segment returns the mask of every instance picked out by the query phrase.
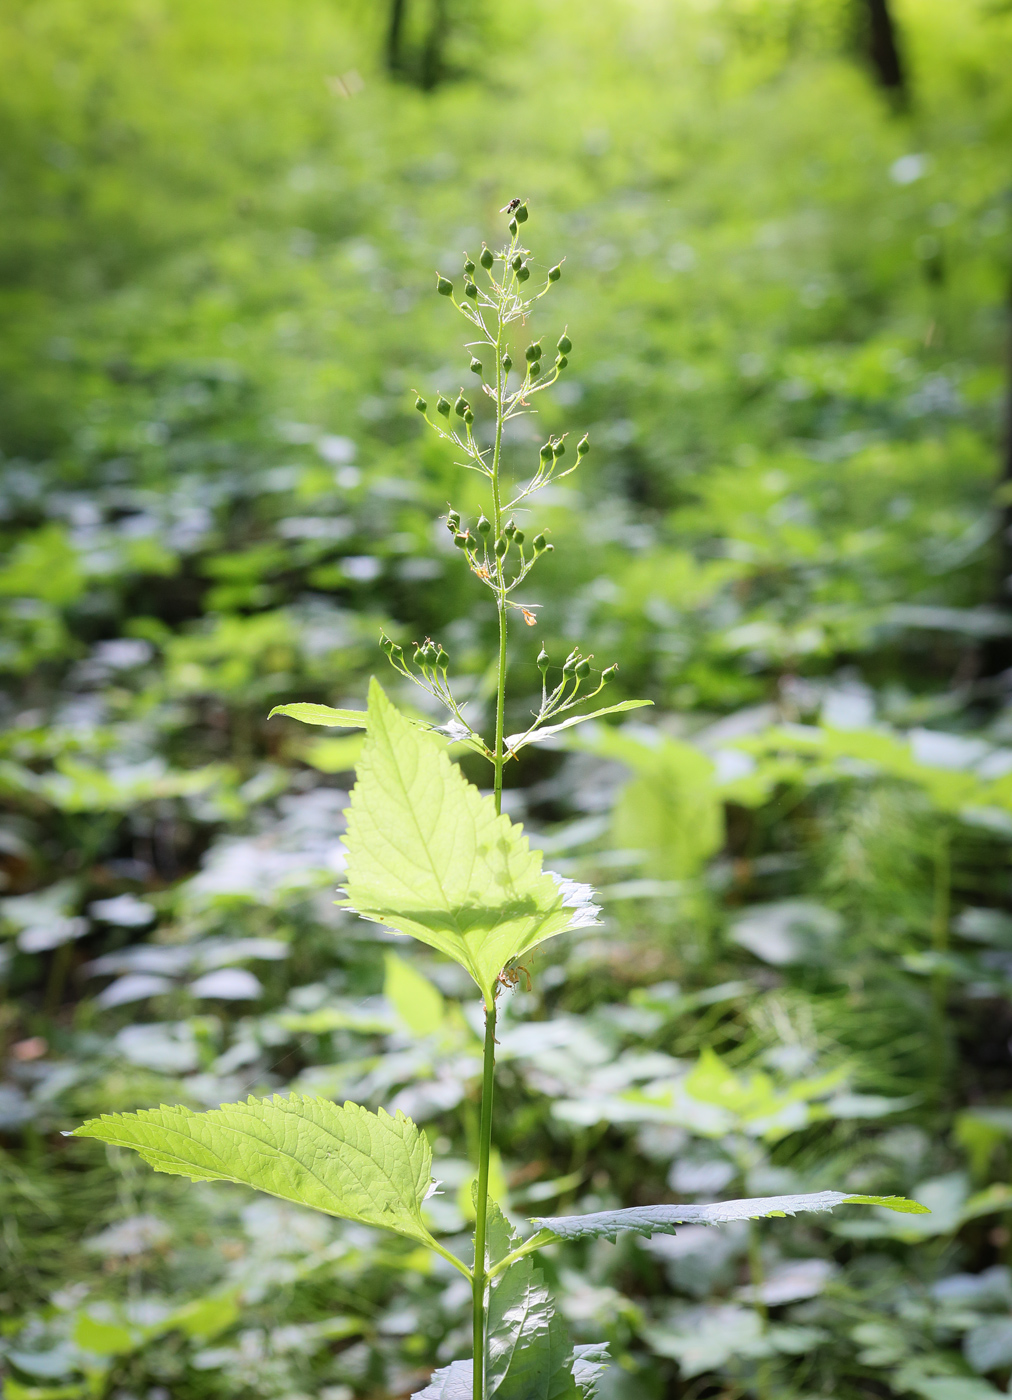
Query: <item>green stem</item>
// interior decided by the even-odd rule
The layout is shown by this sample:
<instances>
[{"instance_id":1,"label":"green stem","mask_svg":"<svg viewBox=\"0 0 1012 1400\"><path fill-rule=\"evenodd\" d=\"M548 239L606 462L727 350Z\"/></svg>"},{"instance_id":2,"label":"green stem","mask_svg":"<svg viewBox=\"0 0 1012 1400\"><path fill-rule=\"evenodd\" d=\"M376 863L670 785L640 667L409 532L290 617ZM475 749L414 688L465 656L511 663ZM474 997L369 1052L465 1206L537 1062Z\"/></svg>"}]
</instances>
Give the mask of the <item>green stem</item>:
<instances>
[{"instance_id":1,"label":"green stem","mask_svg":"<svg viewBox=\"0 0 1012 1400\"><path fill-rule=\"evenodd\" d=\"M486 1236L494 1079L496 1005L493 998L491 1007L486 1007L478 1182L476 1203L475 1249L473 1271L473 1400L484 1400L484 1365L486 1345L486 1308L485 1297L487 1282Z\"/></svg>"}]
</instances>

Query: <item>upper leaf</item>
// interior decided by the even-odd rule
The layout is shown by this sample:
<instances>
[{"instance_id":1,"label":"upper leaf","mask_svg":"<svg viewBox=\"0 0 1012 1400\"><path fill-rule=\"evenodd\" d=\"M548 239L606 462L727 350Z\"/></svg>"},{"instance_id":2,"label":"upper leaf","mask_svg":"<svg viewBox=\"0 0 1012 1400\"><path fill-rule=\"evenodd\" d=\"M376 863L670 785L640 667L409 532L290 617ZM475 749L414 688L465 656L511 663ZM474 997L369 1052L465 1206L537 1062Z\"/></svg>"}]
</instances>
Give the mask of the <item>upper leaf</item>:
<instances>
[{"instance_id":1,"label":"upper leaf","mask_svg":"<svg viewBox=\"0 0 1012 1400\"><path fill-rule=\"evenodd\" d=\"M280 715L292 718L304 723L332 727L365 728L367 724L367 716L366 712L338 709L321 704L305 702L297 702L275 706L268 715L268 719L276 715Z\"/></svg>"},{"instance_id":2,"label":"upper leaf","mask_svg":"<svg viewBox=\"0 0 1012 1400\"><path fill-rule=\"evenodd\" d=\"M622 701L585 714L573 716L561 722L532 730L519 732L506 737L505 744L508 751L515 754L530 743L537 743L567 729L609 714L618 713L653 705L653 701L641 699Z\"/></svg>"},{"instance_id":3,"label":"upper leaf","mask_svg":"<svg viewBox=\"0 0 1012 1400\"><path fill-rule=\"evenodd\" d=\"M692 1223L717 1224L764 1217L792 1215L799 1211L827 1211L843 1204L861 1204L878 1206L904 1213L917 1214L928 1213L927 1207L904 1198L851 1195L835 1191L738 1200L696 1205L660 1205L591 1213L581 1216L539 1218L533 1221L540 1232L527 1241L524 1248L534 1248L553 1241L603 1237L613 1239L624 1229L646 1234L673 1234L680 1225Z\"/></svg>"},{"instance_id":4,"label":"upper leaf","mask_svg":"<svg viewBox=\"0 0 1012 1400\"><path fill-rule=\"evenodd\" d=\"M432 1186L430 1145L424 1135L404 1114L373 1113L350 1102L341 1107L331 1101L292 1094L289 1098L255 1099L200 1113L179 1106L110 1115L86 1121L73 1134L135 1149L155 1169L200 1180L231 1180L333 1215L395 1231L446 1254L422 1223L421 1206Z\"/></svg>"},{"instance_id":5,"label":"upper leaf","mask_svg":"<svg viewBox=\"0 0 1012 1400\"><path fill-rule=\"evenodd\" d=\"M348 854L346 891L349 905L366 918L415 937L453 958L469 972L491 1006L499 974L512 960L573 925L594 921L597 910L589 901L589 891L542 872L540 852L531 852L521 827L496 814L493 796L483 797L437 745L400 714L374 679L369 692L368 734L350 804L345 842Z\"/></svg>"}]
</instances>

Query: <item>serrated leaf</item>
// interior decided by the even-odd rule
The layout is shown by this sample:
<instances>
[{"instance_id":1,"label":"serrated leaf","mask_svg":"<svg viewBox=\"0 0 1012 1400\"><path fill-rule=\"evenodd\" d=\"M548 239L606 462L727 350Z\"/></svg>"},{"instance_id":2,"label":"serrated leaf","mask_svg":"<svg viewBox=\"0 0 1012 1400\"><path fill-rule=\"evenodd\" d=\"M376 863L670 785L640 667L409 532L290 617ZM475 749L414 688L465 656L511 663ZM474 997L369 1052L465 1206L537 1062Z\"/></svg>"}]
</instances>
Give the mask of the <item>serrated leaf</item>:
<instances>
[{"instance_id":1,"label":"serrated leaf","mask_svg":"<svg viewBox=\"0 0 1012 1400\"><path fill-rule=\"evenodd\" d=\"M368 735L351 798L345 844L348 855L346 892L349 905L363 917L419 939L454 959L470 973L490 1006L499 974L509 963L548 938L578 924L593 922L597 911L589 901L589 892L542 871L540 852L531 852L521 827L496 814L493 797L483 797L435 743L412 727L373 679L369 691Z\"/></svg>"},{"instance_id":2,"label":"serrated leaf","mask_svg":"<svg viewBox=\"0 0 1012 1400\"><path fill-rule=\"evenodd\" d=\"M539 1229L539 1233L526 1242L525 1248L533 1248L552 1241L602 1237L613 1239L624 1229L649 1235L674 1233L678 1226L686 1224L718 1224L763 1217L792 1215L801 1211L827 1211L845 1203L878 1206L903 1213L918 1214L930 1213L920 1203L902 1198L852 1195L834 1191L816 1193L757 1198L696 1205L661 1205L592 1213L580 1216L536 1218L533 1222Z\"/></svg>"},{"instance_id":3,"label":"serrated leaf","mask_svg":"<svg viewBox=\"0 0 1012 1400\"><path fill-rule=\"evenodd\" d=\"M425 1135L403 1114L372 1113L360 1106L292 1094L289 1098L254 1099L202 1113L178 1106L105 1116L87 1121L73 1133L136 1150L156 1170L202 1180L225 1180L248 1185L289 1201L361 1223L386 1228L424 1244L450 1258L422 1223L421 1208L431 1186L431 1152Z\"/></svg>"},{"instance_id":4,"label":"serrated leaf","mask_svg":"<svg viewBox=\"0 0 1012 1400\"><path fill-rule=\"evenodd\" d=\"M653 705L653 701L640 699L623 701L588 713L571 717L559 723L539 728L533 731L522 731L508 736L505 741L506 748L512 753L517 753L529 744L539 742L559 732L606 715L624 712Z\"/></svg>"},{"instance_id":5,"label":"serrated leaf","mask_svg":"<svg viewBox=\"0 0 1012 1400\"><path fill-rule=\"evenodd\" d=\"M575 1382L582 1392L583 1400L593 1400L597 1393L597 1385L609 1363L609 1349L607 1343L581 1344L575 1347L572 1370Z\"/></svg>"},{"instance_id":6,"label":"serrated leaf","mask_svg":"<svg viewBox=\"0 0 1012 1400\"><path fill-rule=\"evenodd\" d=\"M303 723L328 727L363 728L367 726L367 712L338 709L323 704L304 702L296 702L276 706L269 712L268 719L278 715L292 718Z\"/></svg>"}]
</instances>

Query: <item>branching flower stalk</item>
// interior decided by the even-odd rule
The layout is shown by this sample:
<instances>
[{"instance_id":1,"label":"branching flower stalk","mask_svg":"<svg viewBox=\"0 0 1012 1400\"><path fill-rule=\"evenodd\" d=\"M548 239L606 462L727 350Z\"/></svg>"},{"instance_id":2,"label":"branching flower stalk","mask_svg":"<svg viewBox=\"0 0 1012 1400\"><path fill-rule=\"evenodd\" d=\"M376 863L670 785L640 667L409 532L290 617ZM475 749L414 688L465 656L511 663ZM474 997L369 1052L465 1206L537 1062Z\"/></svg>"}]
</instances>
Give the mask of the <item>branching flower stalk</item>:
<instances>
[{"instance_id":1,"label":"branching flower stalk","mask_svg":"<svg viewBox=\"0 0 1012 1400\"><path fill-rule=\"evenodd\" d=\"M344 909L426 944L465 968L482 996L485 1012L473 1263L468 1265L434 1236L424 1206L433 1189L431 1148L424 1133L406 1116L294 1093L196 1112L181 1106L106 1115L82 1124L74 1133L135 1150L154 1168L200 1180L231 1180L346 1220L393 1231L449 1261L471 1284L473 1355L441 1369L413 1400L499 1400L590 1400L607 1359L603 1345L572 1346L532 1256L543 1245L567 1240L613 1238L622 1230L669 1234L688 1221L708 1224L831 1208L849 1201L920 1213L916 1202L829 1192L700 1205L659 1205L533 1220L524 1239L489 1197L497 1013L500 994L522 976L524 956L555 935L597 922L591 889L547 872L519 826L502 813L503 768L527 743L590 719L648 704L633 699L562 717L599 693L618 668L593 672L592 658L573 648L552 683L544 647L536 658L542 681L540 702L525 730L505 735L508 628L518 614L529 627L537 624L536 609L514 596L539 559L553 548L541 531L528 543L512 512L550 482L570 474L590 449L585 436L568 462L565 437L549 437L527 482L508 489L503 470L503 429L566 369L572 344L564 331L549 369L540 340L531 340L515 372L509 339L512 328L526 326L532 307L561 277L561 263L551 268L541 288L527 297L532 257L520 238L528 207L514 199L507 208L509 240L497 253L483 245L477 265L465 254L462 300L446 277L437 276L437 289L473 327L470 368L494 408L494 429L486 446L475 437L475 415L462 389L453 404L440 394L433 418L421 396L415 404L434 430L462 453L461 465L485 477L490 499L471 529L451 507L445 520L472 573L493 594L498 618L498 660L494 739L489 743L471 727L451 690L448 653L429 637L407 649L384 635L380 642L395 670L439 700L451 713L441 728L402 714L373 679L367 712L296 702L273 710L305 723L368 730L346 816ZM447 736L485 757L493 765L493 795L482 796L445 752Z\"/></svg>"}]
</instances>

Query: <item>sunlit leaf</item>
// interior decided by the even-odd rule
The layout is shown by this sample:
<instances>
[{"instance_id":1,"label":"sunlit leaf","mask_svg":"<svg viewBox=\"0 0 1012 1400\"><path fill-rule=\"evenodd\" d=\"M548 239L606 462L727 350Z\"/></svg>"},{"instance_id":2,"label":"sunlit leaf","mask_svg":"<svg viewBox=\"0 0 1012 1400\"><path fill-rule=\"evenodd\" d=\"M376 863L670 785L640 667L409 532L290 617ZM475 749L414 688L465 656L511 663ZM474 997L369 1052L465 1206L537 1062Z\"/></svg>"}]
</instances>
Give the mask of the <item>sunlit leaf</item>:
<instances>
[{"instance_id":1,"label":"sunlit leaf","mask_svg":"<svg viewBox=\"0 0 1012 1400\"><path fill-rule=\"evenodd\" d=\"M366 728L368 715L364 712L333 708L322 704L302 702L277 705L269 712L268 719L278 715L292 718L303 723L329 727Z\"/></svg>"},{"instance_id":2,"label":"sunlit leaf","mask_svg":"<svg viewBox=\"0 0 1012 1400\"><path fill-rule=\"evenodd\" d=\"M541 727L532 732L522 731L508 736L505 741L506 748L515 754L529 744L539 742L559 732L606 715L624 712L653 705L653 701L640 699L623 701L591 712L570 717L558 723Z\"/></svg>"},{"instance_id":3,"label":"sunlit leaf","mask_svg":"<svg viewBox=\"0 0 1012 1400\"><path fill-rule=\"evenodd\" d=\"M349 905L361 915L433 946L465 967L491 1005L498 976L509 963L556 933L596 920L588 890L542 872L540 852L531 852L521 827L496 814L494 800L469 783L439 745L414 729L373 680L370 687L368 736L351 799L345 843L348 854L346 891Z\"/></svg>"}]
</instances>

